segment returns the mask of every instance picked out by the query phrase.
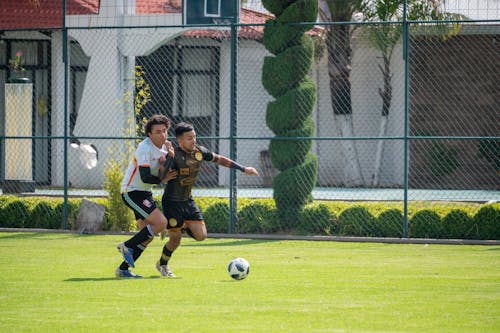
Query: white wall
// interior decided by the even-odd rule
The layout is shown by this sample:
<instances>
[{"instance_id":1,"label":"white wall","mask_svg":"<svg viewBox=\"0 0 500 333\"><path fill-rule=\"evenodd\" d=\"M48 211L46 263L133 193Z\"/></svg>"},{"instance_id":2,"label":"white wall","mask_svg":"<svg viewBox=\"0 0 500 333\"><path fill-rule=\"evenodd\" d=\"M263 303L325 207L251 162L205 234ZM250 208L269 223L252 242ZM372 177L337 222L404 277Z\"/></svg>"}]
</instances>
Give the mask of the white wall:
<instances>
[{"instance_id":1,"label":"white wall","mask_svg":"<svg viewBox=\"0 0 500 333\"><path fill-rule=\"evenodd\" d=\"M269 54L261 44L251 40L240 40L238 44L238 69L237 106L238 110L237 119L238 131L236 136L243 137L270 137L275 136L267 126L265 120L266 104L273 99L266 91L262 85L261 76L264 56ZM220 90L220 137L228 137L230 133L230 42L224 42L221 48L221 66L220 75L221 79ZM260 152L268 148L269 140L238 140L237 149L237 160L241 165L252 166L261 171ZM244 175L238 172L238 184L243 186L248 185L258 185L263 180ZM229 170L225 168L220 168L219 177L220 185L229 185ZM229 157L229 140L220 140L220 153Z\"/></svg>"},{"instance_id":2,"label":"white wall","mask_svg":"<svg viewBox=\"0 0 500 333\"><path fill-rule=\"evenodd\" d=\"M383 78L377 64L381 63L381 58L377 50L369 47L366 42L353 39L353 52L351 78L351 91L354 131L355 137L378 137L381 117L382 100L378 93L378 89L383 87ZM404 65L401 54L401 45L397 45L391 63L393 94L386 136L402 136L404 132ZM315 68L317 83L318 94L317 113L317 137L339 137L330 99L328 70L326 56ZM338 140L322 140L317 143L318 148L319 170L318 179L320 186L337 186L343 184L344 174L341 144ZM401 185L403 181L403 142L386 140L381 169L381 186ZM377 140L360 140L355 142L357 149L362 173L366 183L370 180L373 169Z\"/></svg>"}]
</instances>

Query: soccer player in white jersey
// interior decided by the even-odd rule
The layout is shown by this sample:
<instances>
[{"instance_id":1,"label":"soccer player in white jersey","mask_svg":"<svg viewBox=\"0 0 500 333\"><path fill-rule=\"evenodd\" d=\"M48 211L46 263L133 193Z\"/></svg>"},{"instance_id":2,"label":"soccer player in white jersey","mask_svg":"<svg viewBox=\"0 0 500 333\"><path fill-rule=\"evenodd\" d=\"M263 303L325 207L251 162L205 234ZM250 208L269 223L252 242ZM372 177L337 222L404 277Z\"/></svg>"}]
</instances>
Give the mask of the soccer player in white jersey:
<instances>
[{"instance_id":1,"label":"soccer player in white jersey","mask_svg":"<svg viewBox=\"0 0 500 333\"><path fill-rule=\"evenodd\" d=\"M162 180L158 177L160 168L168 158L173 158L174 154L173 146L167 139L167 133L170 126L170 120L164 115L154 115L145 123L144 128L147 138L140 142L129 165L121 185L121 193L125 204L133 210L140 231L127 241L119 244L117 248L123 256L124 260L115 272L116 277L135 278L142 277L130 271L129 267L135 267L135 262L153 239L155 234L159 233L165 229L167 221L162 212L156 207L152 192L153 184L166 183L170 178L175 176L175 172L167 173Z\"/></svg>"}]
</instances>

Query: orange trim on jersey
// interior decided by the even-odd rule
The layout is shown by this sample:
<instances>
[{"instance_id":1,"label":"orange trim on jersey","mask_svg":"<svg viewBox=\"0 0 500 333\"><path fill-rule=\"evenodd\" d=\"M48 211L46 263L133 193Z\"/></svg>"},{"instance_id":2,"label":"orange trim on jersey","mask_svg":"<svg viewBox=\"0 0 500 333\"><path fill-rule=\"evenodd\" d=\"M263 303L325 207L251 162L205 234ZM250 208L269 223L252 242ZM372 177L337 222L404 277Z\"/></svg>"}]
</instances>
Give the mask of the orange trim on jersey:
<instances>
[{"instance_id":1,"label":"orange trim on jersey","mask_svg":"<svg viewBox=\"0 0 500 333\"><path fill-rule=\"evenodd\" d=\"M202 220L186 220L185 219L184 224L199 224L203 225L206 223Z\"/></svg>"},{"instance_id":2,"label":"orange trim on jersey","mask_svg":"<svg viewBox=\"0 0 500 333\"><path fill-rule=\"evenodd\" d=\"M128 188L128 187L132 181L136 173L138 168L137 165L137 161L135 157L134 156L133 162L135 166L133 172L132 172L130 177L127 183L126 188Z\"/></svg>"}]
</instances>

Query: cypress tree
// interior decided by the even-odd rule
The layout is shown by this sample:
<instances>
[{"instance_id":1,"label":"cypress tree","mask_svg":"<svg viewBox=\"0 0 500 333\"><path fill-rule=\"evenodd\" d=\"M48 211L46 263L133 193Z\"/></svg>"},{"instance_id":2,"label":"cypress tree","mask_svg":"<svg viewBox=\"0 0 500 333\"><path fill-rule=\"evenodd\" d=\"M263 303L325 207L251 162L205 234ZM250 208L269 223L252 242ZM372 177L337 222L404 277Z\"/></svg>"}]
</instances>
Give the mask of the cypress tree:
<instances>
[{"instance_id":1,"label":"cypress tree","mask_svg":"<svg viewBox=\"0 0 500 333\"><path fill-rule=\"evenodd\" d=\"M292 224L296 222L299 213L310 198L317 179L317 157L311 152L312 140L304 139L292 139L296 137L313 137L315 127L312 116L316 100L316 87L309 74L314 57L314 44L311 37L304 33L313 27L313 24L288 24L303 22L316 22L318 10L318 0L263 0L263 4L266 9L275 15L275 19L268 20L264 29L263 44L272 55L265 57L262 75L263 86L274 99L268 105L266 111L266 123L276 136L291 139L275 139L271 141L269 148L269 155L272 163L280 172L273 180L274 199L281 219L285 222Z\"/></svg>"}]
</instances>

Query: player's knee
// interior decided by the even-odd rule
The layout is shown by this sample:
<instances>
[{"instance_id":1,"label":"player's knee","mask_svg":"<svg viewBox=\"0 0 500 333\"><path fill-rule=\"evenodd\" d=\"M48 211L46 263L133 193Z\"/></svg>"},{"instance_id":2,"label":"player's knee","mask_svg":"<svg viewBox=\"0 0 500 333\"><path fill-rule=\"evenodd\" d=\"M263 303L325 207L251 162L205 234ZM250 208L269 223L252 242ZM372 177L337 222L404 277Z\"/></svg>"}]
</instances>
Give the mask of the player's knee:
<instances>
[{"instance_id":1,"label":"player's knee","mask_svg":"<svg viewBox=\"0 0 500 333\"><path fill-rule=\"evenodd\" d=\"M196 235L195 235L194 239L197 241L202 241L206 239L207 235L207 233L206 232L202 232L200 233Z\"/></svg>"},{"instance_id":2,"label":"player's knee","mask_svg":"<svg viewBox=\"0 0 500 333\"><path fill-rule=\"evenodd\" d=\"M181 241L182 236L180 232L169 232L169 241L172 245L176 245L177 247L180 243L180 239Z\"/></svg>"},{"instance_id":3,"label":"player's knee","mask_svg":"<svg viewBox=\"0 0 500 333\"><path fill-rule=\"evenodd\" d=\"M168 248L175 249L177 249L180 245L180 239L170 239L168 243Z\"/></svg>"}]
</instances>

